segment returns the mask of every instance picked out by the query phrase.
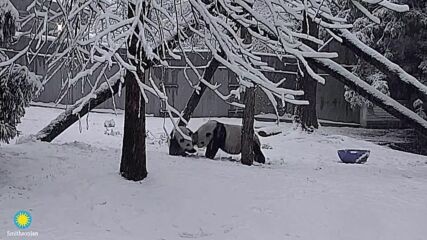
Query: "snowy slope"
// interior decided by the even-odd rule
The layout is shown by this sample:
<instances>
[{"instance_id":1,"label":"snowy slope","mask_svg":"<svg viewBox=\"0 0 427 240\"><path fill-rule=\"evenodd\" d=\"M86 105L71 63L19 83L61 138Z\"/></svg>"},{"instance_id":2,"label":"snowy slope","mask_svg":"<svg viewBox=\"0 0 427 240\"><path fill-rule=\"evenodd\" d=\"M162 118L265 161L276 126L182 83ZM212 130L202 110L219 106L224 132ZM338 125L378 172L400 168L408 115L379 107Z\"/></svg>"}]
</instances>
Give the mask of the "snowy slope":
<instances>
[{"instance_id":1,"label":"snowy slope","mask_svg":"<svg viewBox=\"0 0 427 240\"><path fill-rule=\"evenodd\" d=\"M427 239L427 157L395 151L366 142L339 135L328 134L327 127L315 134L308 135L288 129L284 134L261 139L268 165L248 167L229 159L225 153L221 153L216 160L205 159L201 150L198 156L188 157L172 157L167 155L167 147L162 141L162 118L147 118L147 127L153 135L148 141L148 178L141 182L129 182L122 179L118 173L120 158L121 136L104 135L104 120L115 119L118 132L122 129L123 115L92 113L89 117L89 130L86 129L86 118L82 122L82 134L77 124L62 135L53 143L24 142L17 144L0 146L0 239L6 239L6 231L17 231L12 221L15 212L22 209L30 210L34 221L29 229L39 232L39 237L33 239L154 239L201 239L216 240L239 239L245 240L278 239L314 239L319 240L350 239ZM58 110L32 107L20 127L24 134L34 133L58 114ZM349 148L370 148L371 156L365 165L346 165L338 161L336 149ZM194 129L207 119L193 119L190 127ZM227 122L238 123L239 119L220 119ZM168 130L172 126L167 122Z\"/></svg>"}]
</instances>

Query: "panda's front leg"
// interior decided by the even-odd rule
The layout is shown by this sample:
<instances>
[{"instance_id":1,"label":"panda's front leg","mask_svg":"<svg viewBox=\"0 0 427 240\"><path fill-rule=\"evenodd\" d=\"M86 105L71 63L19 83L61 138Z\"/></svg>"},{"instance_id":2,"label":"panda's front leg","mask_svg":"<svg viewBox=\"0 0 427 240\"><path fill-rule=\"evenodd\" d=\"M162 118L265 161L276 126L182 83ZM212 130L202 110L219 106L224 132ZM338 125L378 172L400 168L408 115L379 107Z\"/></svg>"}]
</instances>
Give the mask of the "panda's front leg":
<instances>
[{"instance_id":1,"label":"panda's front leg","mask_svg":"<svg viewBox=\"0 0 427 240\"><path fill-rule=\"evenodd\" d=\"M254 143L253 148L254 156L254 160L259 163L265 164L265 157L262 152L261 149L260 145L256 143Z\"/></svg>"},{"instance_id":2,"label":"panda's front leg","mask_svg":"<svg viewBox=\"0 0 427 240\"><path fill-rule=\"evenodd\" d=\"M214 158L216 155L219 149L219 145L213 140L207 145L206 153L205 151L205 157L209 158L210 159L214 159Z\"/></svg>"},{"instance_id":3,"label":"panda's front leg","mask_svg":"<svg viewBox=\"0 0 427 240\"><path fill-rule=\"evenodd\" d=\"M171 138L170 140L169 149L169 155L176 156L185 156L185 152L181 147L175 138Z\"/></svg>"}]
</instances>

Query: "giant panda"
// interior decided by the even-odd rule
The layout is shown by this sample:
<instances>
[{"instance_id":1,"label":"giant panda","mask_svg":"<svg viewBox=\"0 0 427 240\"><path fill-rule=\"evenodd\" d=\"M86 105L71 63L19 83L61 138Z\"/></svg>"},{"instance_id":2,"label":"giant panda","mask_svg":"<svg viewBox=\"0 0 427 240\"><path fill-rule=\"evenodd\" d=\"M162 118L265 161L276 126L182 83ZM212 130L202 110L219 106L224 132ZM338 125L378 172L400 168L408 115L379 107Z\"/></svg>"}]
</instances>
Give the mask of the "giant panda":
<instances>
[{"instance_id":1,"label":"giant panda","mask_svg":"<svg viewBox=\"0 0 427 240\"><path fill-rule=\"evenodd\" d=\"M213 159L218 151L220 149L227 153L232 154L241 154L241 142L242 126L226 124L214 120L210 120L201 126L197 131L192 134L193 144L198 146L200 148L207 147L205 154L207 158ZM260 143L258 136L255 133L254 137L253 148L255 161L261 163L265 163L265 158L261 150Z\"/></svg>"},{"instance_id":2,"label":"giant panda","mask_svg":"<svg viewBox=\"0 0 427 240\"><path fill-rule=\"evenodd\" d=\"M171 136L169 146L169 155L178 156L186 156L188 152L189 153L195 153L196 151L194 148L192 141L186 139L181 135L179 131L178 131L174 128L172 132L171 131ZM180 130L186 135L192 138L192 134L193 134L191 130L185 127L181 126L179 126Z\"/></svg>"}]
</instances>

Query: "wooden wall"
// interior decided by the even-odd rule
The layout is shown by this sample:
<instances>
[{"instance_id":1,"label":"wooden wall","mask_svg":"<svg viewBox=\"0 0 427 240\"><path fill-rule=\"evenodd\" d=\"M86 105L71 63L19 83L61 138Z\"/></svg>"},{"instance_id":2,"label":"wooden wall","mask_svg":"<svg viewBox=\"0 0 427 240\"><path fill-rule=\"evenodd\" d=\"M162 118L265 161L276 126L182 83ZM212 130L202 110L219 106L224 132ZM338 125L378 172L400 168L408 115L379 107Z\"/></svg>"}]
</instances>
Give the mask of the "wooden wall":
<instances>
[{"instance_id":1,"label":"wooden wall","mask_svg":"<svg viewBox=\"0 0 427 240\"><path fill-rule=\"evenodd\" d=\"M170 60L168 68L162 67L155 67L151 69L153 80L158 83L162 81L165 85L169 98L169 104L181 111L185 107L186 103L192 92L192 90L183 72L187 69L187 74L194 85L197 81L196 74L187 68L185 66L183 61ZM319 113L319 118L327 120L359 123L359 110L353 110L344 98L344 86L339 82L329 76L325 75L327 79L325 86L319 85L317 106ZM239 116L241 110L224 102L211 90L206 91L194 113L194 117L216 117ZM275 83L284 78L288 79L283 83L283 87L294 89L296 77L296 62L291 59L286 59L279 61L276 57L265 54L260 54L263 59L276 68L276 71L265 71L264 74ZM64 70L60 72L45 85L45 89L36 101L45 102L54 102L59 99L63 76L68 73L65 66ZM214 82L221 85L219 89L225 95L237 87L237 79L234 73L221 66L214 75ZM83 86L79 83L70 89L60 103L63 104L71 104L89 92L91 88L87 85ZM258 88L256 96L257 98L256 113L274 113L273 107L263 91ZM162 116L162 107L160 101L154 96L149 95L149 101L147 105L147 113L157 116ZM198 69L201 75L204 68L210 58L206 52L202 52L198 54L188 54L198 65ZM31 68L38 74L42 76L46 74L44 59L40 56ZM120 97L116 95L115 100L116 107L122 109L124 106L124 93L125 89L123 89ZM113 103L111 99L99 107L101 108L113 108ZM289 104L280 110L283 112L291 112L292 106ZM95 73L93 79L98 75ZM112 68L112 73L116 70Z\"/></svg>"}]
</instances>

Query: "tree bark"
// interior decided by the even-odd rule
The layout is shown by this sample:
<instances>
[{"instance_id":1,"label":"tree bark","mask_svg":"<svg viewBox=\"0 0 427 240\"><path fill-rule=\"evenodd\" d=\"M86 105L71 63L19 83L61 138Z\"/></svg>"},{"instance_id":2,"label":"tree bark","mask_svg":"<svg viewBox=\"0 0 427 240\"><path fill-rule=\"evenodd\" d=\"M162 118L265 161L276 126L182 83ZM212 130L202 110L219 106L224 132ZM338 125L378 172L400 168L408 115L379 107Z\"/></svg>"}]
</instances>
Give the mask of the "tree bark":
<instances>
[{"instance_id":1,"label":"tree bark","mask_svg":"<svg viewBox=\"0 0 427 240\"><path fill-rule=\"evenodd\" d=\"M146 137L145 120L145 102L141 94L136 78L131 72L127 72L125 79L127 86L125 100L125 113L124 128L122 152L120 171L121 175L128 180L139 181L143 179L147 176L146 163L146 148L145 141ZM141 81L143 78L143 74L140 75Z\"/></svg>"},{"instance_id":2,"label":"tree bark","mask_svg":"<svg viewBox=\"0 0 427 240\"><path fill-rule=\"evenodd\" d=\"M125 100L125 114L122 153L120 168L120 174L125 178L129 180L138 181L142 180L147 176L146 163L146 151L145 140L146 136L145 121L145 102L142 98L141 91L137 81L144 81L144 75L141 64L141 56L145 56L145 54L137 54L144 50L137 46L138 44L138 39L137 34L145 29L140 29L136 27L135 32L128 41L128 54L133 57L132 63L137 69L137 74L139 79L137 79L133 73L129 71L126 72L125 81L127 86ZM136 6L132 3L128 3L128 18L134 17L134 13ZM143 16L139 17L143 20ZM142 14L144 14L145 8Z\"/></svg>"},{"instance_id":3,"label":"tree bark","mask_svg":"<svg viewBox=\"0 0 427 240\"><path fill-rule=\"evenodd\" d=\"M318 120L316 107L317 105L317 81L311 78L309 74L305 70L303 75L298 71L298 78L296 82L296 89L304 91L304 99L309 101L309 105L304 105L296 106L295 109L296 121L301 125L302 129L307 131L311 131L318 128ZM307 18L306 14L302 14L304 15L304 19L302 23L302 32L311 36L318 37L319 31L318 25L311 20L311 18ZM310 41L304 40L302 42L307 45L314 49L319 48L316 44ZM311 66L314 71L316 71L315 66Z\"/></svg>"},{"instance_id":4,"label":"tree bark","mask_svg":"<svg viewBox=\"0 0 427 240\"><path fill-rule=\"evenodd\" d=\"M255 86L245 89L244 98L244 103L245 107L243 113L242 129L241 140L241 163L245 165L252 166L254 159L254 151L253 147L254 139L254 123L255 101ZM247 28L241 26L241 35L244 44L251 44L252 40L251 34Z\"/></svg>"},{"instance_id":5,"label":"tree bark","mask_svg":"<svg viewBox=\"0 0 427 240\"><path fill-rule=\"evenodd\" d=\"M241 138L241 163L245 165L252 166L254 159L253 142L254 144L254 121L255 99L255 87L246 88L244 95L244 100L245 108L243 112L243 122Z\"/></svg>"}]
</instances>

